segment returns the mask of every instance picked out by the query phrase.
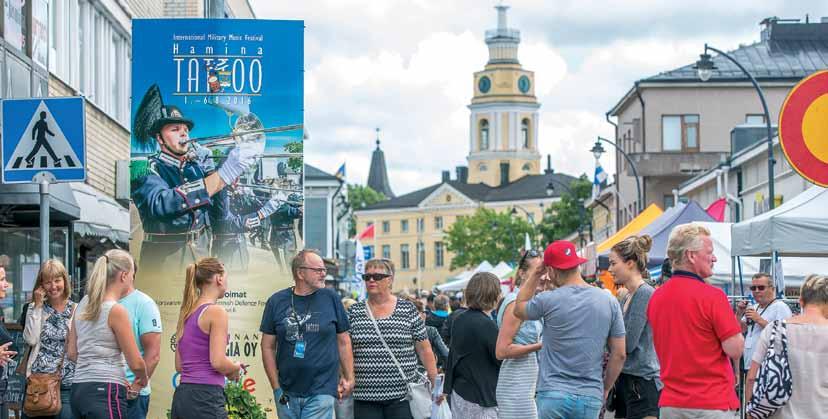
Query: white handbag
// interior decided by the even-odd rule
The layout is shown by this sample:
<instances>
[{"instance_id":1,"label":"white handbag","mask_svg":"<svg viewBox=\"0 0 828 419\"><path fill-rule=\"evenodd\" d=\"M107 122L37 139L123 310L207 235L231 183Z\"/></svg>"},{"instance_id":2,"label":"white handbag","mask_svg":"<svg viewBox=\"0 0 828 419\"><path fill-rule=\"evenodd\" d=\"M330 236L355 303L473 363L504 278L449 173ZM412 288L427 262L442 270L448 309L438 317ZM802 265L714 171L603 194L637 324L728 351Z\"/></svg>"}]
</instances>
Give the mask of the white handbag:
<instances>
[{"instance_id":1,"label":"white handbag","mask_svg":"<svg viewBox=\"0 0 828 419\"><path fill-rule=\"evenodd\" d=\"M383 345L388 352L407 386L407 392L405 398L409 403L411 413L414 419L425 419L430 417L432 401L427 377L415 371L414 381L408 379L396 357L386 342L370 309L368 302L366 300L365 304L368 315Z\"/></svg>"}]
</instances>

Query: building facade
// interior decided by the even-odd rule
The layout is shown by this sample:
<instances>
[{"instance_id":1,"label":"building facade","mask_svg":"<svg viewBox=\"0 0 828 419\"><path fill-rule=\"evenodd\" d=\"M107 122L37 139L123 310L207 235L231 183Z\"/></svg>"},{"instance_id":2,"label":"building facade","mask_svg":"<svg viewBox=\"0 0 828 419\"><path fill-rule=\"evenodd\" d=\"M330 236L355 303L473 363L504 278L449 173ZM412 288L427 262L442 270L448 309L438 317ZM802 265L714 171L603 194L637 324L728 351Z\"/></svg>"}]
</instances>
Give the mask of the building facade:
<instances>
[{"instance_id":1,"label":"building facade","mask_svg":"<svg viewBox=\"0 0 828 419\"><path fill-rule=\"evenodd\" d=\"M130 148L131 20L144 17L255 17L247 0L137 0L115 1L75 0L11 0L0 3L0 34L0 94L4 98L83 96L85 100L87 171L85 182L54 184L50 189L50 257L60 259L69 269L76 296L82 293L87 273L95 259L111 247L128 247L130 230L129 193L128 189ZM4 265L13 290L2 304L7 319L16 318L24 302L30 301L33 282L40 264L39 201L38 187L34 184L0 185L0 263Z\"/></svg>"},{"instance_id":2,"label":"building facade","mask_svg":"<svg viewBox=\"0 0 828 419\"><path fill-rule=\"evenodd\" d=\"M391 259L397 267L395 287L428 288L446 281L467 267L451 269L452 253L447 250L446 232L458 218L472 215L480 208L508 211L515 216L528 219L531 224L542 221L544 208L560 199L561 188L547 191L549 182L568 185L575 178L547 170L545 174L540 173L541 158L538 149L538 103L534 95L534 73L522 68L517 59L520 32L507 26L507 6L496 6L498 17L498 28L486 32L486 41L489 47L489 59L484 70L474 73L470 115L468 165L456 167L454 178L449 171L443 171L440 183L372 205L354 211L359 233L373 224L374 236L361 242L372 256ZM524 237L507 238L516 250L523 246ZM371 172L386 172L385 167L375 168L372 160Z\"/></svg>"},{"instance_id":3,"label":"building facade","mask_svg":"<svg viewBox=\"0 0 828 419\"><path fill-rule=\"evenodd\" d=\"M723 56L713 56L716 68L710 81L702 82L692 64L637 81L607 114L616 117L616 143L631 157L641 178L644 206L654 203L664 208L674 205L674 191L683 182L718 165L732 154L730 130L739 124L763 125L765 121L759 98L750 82L739 69ZM755 77L764 91L772 123L777 122L780 108L791 87L804 77L815 71L828 67L828 23L799 23L770 18L763 21L760 41L728 52ZM618 208L619 225L624 225L637 214L636 181L629 166L620 153L616 153ZM777 163L776 172L782 170Z\"/></svg>"},{"instance_id":4,"label":"building facade","mask_svg":"<svg viewBox=\"0 0 828 419\"><path fill-rule=\"evenodd\" d=\"M340 243L348 238L348 211L346 207L346 190L344 181L309 164L305 164L304 171L304 219L303 217L305 247L319 250L323 257L331 259L339 259L344 256L339 254Z\"/></svg>"}]
</instances>

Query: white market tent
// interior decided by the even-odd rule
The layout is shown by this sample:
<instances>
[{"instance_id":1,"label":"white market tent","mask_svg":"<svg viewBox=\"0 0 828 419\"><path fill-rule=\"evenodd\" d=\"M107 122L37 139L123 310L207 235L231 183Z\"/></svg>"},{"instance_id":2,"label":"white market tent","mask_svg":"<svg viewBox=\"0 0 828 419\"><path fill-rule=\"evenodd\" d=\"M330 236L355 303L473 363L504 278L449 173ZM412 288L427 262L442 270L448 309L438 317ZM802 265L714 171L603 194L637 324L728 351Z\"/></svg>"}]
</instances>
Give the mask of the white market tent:
<instances>
[{"instance_id":1,"label":"white market tent","mask_svg":"<svg viewBox=\"0 0 828 419\"><path fill-rule=\"evenodd\" d=\"M773 210L732 226L732 237L733 243L731 251L733 256L771 256L774 251L780 256L828 256L828 195L828 189L813 186Z\"/></svg>"},{"instance_id":2,"label":"white market tent","mask_svg":"<svg viewBox=\"0 0 828 419\"><path fill-rule=\"evenodd\" d=\"M495 267L491 265L488 261L484 261L474 269L460 273L450 282L435 287L441 292L452 291L462 291L466 286L473 275L478 272L492 272L500 278L497 272L504 270L501 265L509 266L502 262ZM510 273L513 268L508 268Z\"/></svg>"},{"instance_id":3,"label":"white market tent","mask_svg":"<svg viewBox=\"0 0 828 419\"><path fill-rule=\"evenodd\" d=\"M828 213L828 189L817 186L813 186L771 211L745 221L732 225L732 242L731 255L741 259L745 256L770 256L774 266L772 270L783 274L777 280L785 279L785 283L777 283L778 288L800 285L803 278L811 273L824 271L828 258ZM775 261L781 256L785 257L780 266Z\"/></svg>"},{"instance_id":4,"label":"white market tent","mask_svg":"<svg viewBox=\"0 0 828 419\"><path fill-rule=\"evenodd\" d=\"M731 263L731 233L732 223L716 222L695 222L704 226L710 230L714 248L714 254L717 260L714 266L714 272L709 281L718 286L731 284L733 271ZM783 272L787 286L800 286L805 277L812 273L822 271L821 267L828 266L828 258L814 258L786 257L782 263L783 267ZM745 292L750 284L751 276L760 271L760 257L741 257L741 271L745 289L740 290L738 283L738 267L735 273L737 275L736 290Z\"/></svg>"},{"instance_id":5,"label":"white market tent","mask_svg":"<svg viewBox=\"0 0 828 419\"><path fill-rule=\"evenodd\" d=\"M506 278L515 270L505 262L501 261L498 265L496 265L493 269L489 271L497 276L501 280Z\"/></svg>"}]
</instances>

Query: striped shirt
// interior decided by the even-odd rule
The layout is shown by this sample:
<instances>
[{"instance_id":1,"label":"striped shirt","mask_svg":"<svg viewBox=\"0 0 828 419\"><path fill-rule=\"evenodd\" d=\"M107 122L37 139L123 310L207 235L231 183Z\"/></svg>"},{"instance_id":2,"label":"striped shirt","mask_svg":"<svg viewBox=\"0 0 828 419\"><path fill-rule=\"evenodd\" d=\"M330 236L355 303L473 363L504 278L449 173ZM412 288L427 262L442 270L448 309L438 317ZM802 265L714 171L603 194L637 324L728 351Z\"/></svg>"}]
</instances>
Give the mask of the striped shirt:
<instances>
[{"instance_id":1,"label":"striped shirt","mask_svg":"<svg viewBox=\"0 0 828 419\"><path fill-rule=\"evenodd\" d=\"M349 311L350 332L353 346L354 368L356 383L353 393L354 400L369 401L385 401L400 400L406 396L407 386L393 360L377 335L376 330L366 310L366 301L352 305ZM414 381L417 367L417 356L414 343L427 339L425 325L412 302L397 298L396 308L389 317L377 319L378 325L385 340L410 381Z\"/></svg>"}]
</instances>

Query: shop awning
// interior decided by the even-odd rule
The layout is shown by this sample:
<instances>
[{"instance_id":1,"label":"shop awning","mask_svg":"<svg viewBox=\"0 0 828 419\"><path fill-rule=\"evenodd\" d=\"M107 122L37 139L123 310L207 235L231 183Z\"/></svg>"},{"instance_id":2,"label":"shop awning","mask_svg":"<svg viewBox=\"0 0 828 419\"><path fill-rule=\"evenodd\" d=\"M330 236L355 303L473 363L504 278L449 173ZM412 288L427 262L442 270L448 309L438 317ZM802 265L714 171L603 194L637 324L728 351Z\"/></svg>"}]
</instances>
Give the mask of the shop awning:
<instances>
[{"instance_id":1,"label":"shop awning","mask_svg":"<svg viewBox=\"0 0 828 419\"><path fill-rule=\"evenodd\" d=\"M40 203L39 185L31 183L0 185L0 206L9 206L13 209L4 215L12 218L11 222L25 226L35 226L39 225ZM65 183L51 184L49 188L50 212L50 221L53 226L66 226L70 222L80 217L80 211L70 186Z\"/></svg>"},{"instance_id":2,"label":"shop awning","mask_svg":"<svg viewBox=\"0 0 828 419\"><path fill-rule=\"evenodd\" d=\"M656 204L652 204L643 211L626 225L613 235L597 246L597 253L600 254L605 252L612 248L612 246L628 237L636 234L664 213Z\"/></svg>"},{"instance_id":3,"label":"shop awning","mask_svg":"<svg viewBox=\"0 0 828 419\"><path fill-rule=\"evenodd\" d=\"M74 198L80 211L80 218L74 221L74 231L81 236L89 236L107 238L113 242L125 244L129 243L130 220L129 211L111 197L84 183L70 183Z\"/></svg>"}]
</instances>

